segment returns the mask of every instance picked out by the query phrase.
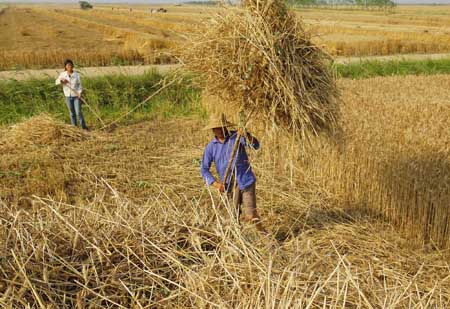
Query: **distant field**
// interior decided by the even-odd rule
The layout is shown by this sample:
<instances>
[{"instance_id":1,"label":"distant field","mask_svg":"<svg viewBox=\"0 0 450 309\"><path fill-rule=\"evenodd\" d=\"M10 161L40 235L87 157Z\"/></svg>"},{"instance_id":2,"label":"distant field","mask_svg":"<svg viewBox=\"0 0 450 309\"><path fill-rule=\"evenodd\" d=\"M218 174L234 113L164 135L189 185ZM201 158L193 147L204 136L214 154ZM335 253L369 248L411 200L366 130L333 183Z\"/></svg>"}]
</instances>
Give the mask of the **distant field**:
<instances>
[{"instance_id":1,"label":"distant field","mask_svg":"<svg viewBox=\"0 0 450 309\"><path fill-rule=\"evenodd\" d=\"M174 47L180 46L191 29L200 25L217 8L202 6L164 6L169 12L152 14L150 10L156 7L146 6L95 6L94 10L82 11L77 6L61 5L18 5L0 9L0 70L30 68L46 68L58 66L66 56L73 58L82 66L129 64L143 63L148 64L171 63L176 61L171 54ZM336 56L364 56L421 53L443 53L450 52L450 6L400 6L393 12L313 9L297 9L298 16L303 19L314 34L314 40Z\"/></svg>"}]
</instances>

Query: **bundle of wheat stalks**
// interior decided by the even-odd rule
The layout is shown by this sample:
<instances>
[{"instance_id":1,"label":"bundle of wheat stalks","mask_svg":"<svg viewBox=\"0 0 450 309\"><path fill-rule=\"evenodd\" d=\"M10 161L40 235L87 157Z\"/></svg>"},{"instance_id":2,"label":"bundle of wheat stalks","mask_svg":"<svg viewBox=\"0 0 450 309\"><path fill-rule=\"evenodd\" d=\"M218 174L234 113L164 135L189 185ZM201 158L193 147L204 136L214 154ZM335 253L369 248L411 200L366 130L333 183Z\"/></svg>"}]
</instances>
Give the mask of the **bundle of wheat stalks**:
<instances>
[{"instance_id":1,"label":"bundle of wheat stalks","mask_svg":"<svg viewBox=\"0 0 450 309\"><path fill-rule=\"evenodd\" d=\"M13 126L5 132L4 136L0 140L0 146L5 146L22 147L32 145L42 146L56 144L64 144L70 142L84 140L88 134L80 130L73 126L65 124L56 120L47 114L41 114L19 123Z\"/></svg>"},{"instance_id":2,"label":"bundle of wheat stalks","mask_svg":"<svg viewBox=\"0 0 450 309\"><path fill-rule=\"evenodd\" d=\"M206 92L219 96L227 104L232 104L247 112L256 111L269 124L290 132L300 137L306 137L311 133L316 134L322 131L330 132L335 126L338 113L337 102L337 91L331 65L332 61L329 55L311 42L310 35L304 28L302 24L286 6L284 1L245 0L240 7L225 7L208 21L198 32L194 32L191 39L181 52L180 56L186 68L197 74L203 82Z\"/></svg>"}]
</instances>

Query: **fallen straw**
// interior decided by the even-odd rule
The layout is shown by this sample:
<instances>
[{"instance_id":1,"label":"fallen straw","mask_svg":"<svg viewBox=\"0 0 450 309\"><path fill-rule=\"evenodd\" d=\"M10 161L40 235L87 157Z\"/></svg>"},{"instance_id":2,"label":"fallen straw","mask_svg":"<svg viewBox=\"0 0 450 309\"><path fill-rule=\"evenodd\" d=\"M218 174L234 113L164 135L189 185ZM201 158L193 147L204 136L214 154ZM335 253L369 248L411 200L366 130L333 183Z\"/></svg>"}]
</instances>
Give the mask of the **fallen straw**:
<instances>
[{"instance_id":1,"label":"fallen straw","mask_svg":"<svg viewBox=\"0 0 450 309\"><path fill-rule=\"evenodd\" d=\"M88 139L90 135L82 130L78 130L75 126L68 125L56 120L49 115L44 113L30 118L12 126L9 129L4 135L0 137L0 144L11 148L24 147L31 145L49 145L59 143L69 143L75 141L80 141Z\"/></svg>"}]
</instances>

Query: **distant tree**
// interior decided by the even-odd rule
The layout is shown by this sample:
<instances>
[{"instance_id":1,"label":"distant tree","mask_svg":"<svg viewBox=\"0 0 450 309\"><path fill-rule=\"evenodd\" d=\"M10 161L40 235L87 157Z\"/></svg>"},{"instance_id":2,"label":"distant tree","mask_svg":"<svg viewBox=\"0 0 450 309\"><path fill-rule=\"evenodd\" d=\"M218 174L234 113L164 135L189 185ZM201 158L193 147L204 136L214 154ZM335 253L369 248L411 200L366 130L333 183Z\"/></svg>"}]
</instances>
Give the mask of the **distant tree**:
<instances>
[{"instance_id":1,"label":"distant tree","mask_svg":"<svg viewBox=\"0 0 450 309\"><path fill-rule=\"evenodd\" d=\"M80 8L84 10L91 9L94 7L87 1L79 1Z\"/></svg>"},{"instance_id":2,"label":"distant tree","mask_svg":"<svg viewBox=\"0 0 450 309\"><path fill-rule=\"evenodd\" d=\"M391 0L355 0L355 4L359 6L368 8L373 7L371 8L377 7L380 9L390 9L396 6L395 2Z\"/></svg>"},{"instance_id":3,"label":"distant tree","mask_svg":"<svg viewBox=\"0 0 450 309\"><path fill-rule=\"evenodd\" d=\"M319 1L317 0L287 0L290 5L299 6L314 6L318 5Z\"/></svg>"},{"instance_id":4,"label":"distant tree","mask_svg":"<svg viewBox=\"0 0 450 309\"><path fill-rule=\"evenodd\" d=\"M373 5L378 6L378 8L383 9L387 9L395 7L396 5L393 1L389 0L373 0Z\"/></svg>"},{"instance_id":5,"label":"distant tree","mask_svg":"<svg viewBox=\"0 0 450 309\"><path fill-rule=\"evenodd\" d=\"M301 6L305 7L312 6L325 6L323 7L331 6L335 7L344 6L350 6L354 5L362 8L371 9L377 8L380 9L393 9L396 5L393 0L285 0L290 4L294 6Z\"/></svg>"}]
</instances>

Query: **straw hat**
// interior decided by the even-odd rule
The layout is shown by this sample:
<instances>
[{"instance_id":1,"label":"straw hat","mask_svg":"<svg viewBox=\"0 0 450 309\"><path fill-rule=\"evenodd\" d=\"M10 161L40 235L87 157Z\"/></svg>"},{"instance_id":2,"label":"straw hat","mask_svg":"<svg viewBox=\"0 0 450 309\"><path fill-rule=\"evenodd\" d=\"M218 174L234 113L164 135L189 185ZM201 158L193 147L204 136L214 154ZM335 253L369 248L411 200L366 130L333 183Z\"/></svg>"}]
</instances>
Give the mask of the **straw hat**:
<instances>
[{"instance_id":1,"label":"straw hat","mask_svg":"<svg viewBox=\"0 0 450 309\"><path fill-rule=\"evenodd\" d=\"M211 115L209 120L207 126L204 127L203 130L207 130L215 128L219 128L235 126L236 125L232 123L227 120L225 114L223 113L219 113L221 114L213 114Z\"/></svg>"}]
</instances>

